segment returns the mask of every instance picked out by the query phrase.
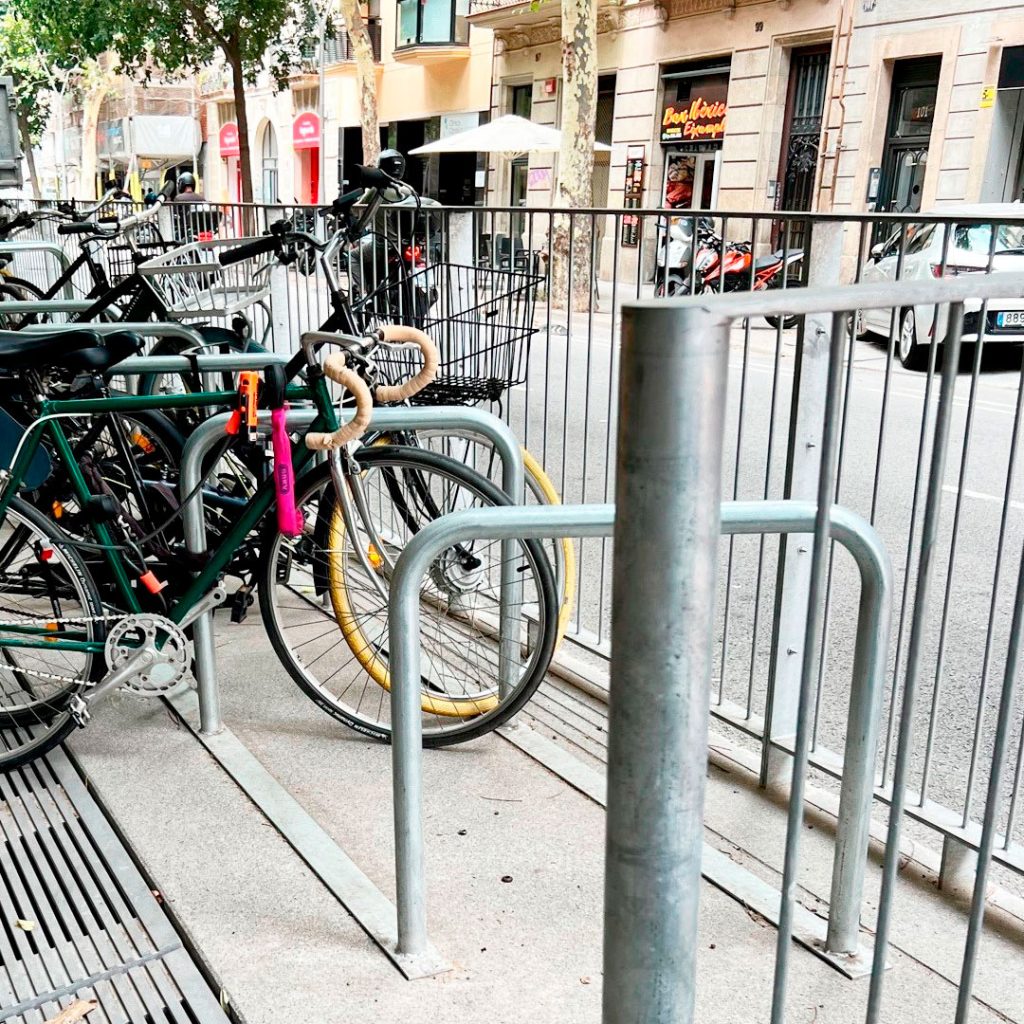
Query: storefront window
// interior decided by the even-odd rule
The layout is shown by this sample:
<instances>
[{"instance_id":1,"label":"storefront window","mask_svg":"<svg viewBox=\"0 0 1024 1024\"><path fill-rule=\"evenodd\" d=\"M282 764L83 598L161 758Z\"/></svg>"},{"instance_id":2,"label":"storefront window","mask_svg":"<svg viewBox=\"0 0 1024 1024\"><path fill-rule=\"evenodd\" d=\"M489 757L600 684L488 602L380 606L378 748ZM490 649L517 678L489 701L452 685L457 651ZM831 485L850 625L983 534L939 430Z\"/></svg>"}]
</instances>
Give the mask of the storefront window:
<instances>
[{"instance_id":1,"label":"storefront window","mask_svg":"<svg viewBox=\"0 0 1024 1024\"><path fill-rule=\"evenodd\" d=\"M677 65L666 68L663 74L664 96L659 140L665 148L663 190L660 204L669 209L712 209L716 204L722 140L726 130L729 81L729 64L725 60Z\"/></svg>"}]
</instances>

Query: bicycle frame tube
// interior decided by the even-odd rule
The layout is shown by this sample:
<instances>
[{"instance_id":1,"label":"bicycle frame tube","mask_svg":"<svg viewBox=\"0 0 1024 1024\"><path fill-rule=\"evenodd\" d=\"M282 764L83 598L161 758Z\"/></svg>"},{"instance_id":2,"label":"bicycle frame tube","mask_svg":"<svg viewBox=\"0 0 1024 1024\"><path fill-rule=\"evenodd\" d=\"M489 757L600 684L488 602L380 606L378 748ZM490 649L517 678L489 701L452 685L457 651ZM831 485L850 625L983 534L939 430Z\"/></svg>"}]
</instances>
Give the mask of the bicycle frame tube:
<instances>
[{"instance_id":1,"label":"bicycle frame tube","mask_svg":"<svg viewBox=\"0 0 1024 1024\"><path fill-rule=\"evenodd\" d=\"M52 440L59 461L64 465L76 496L83 504L92 496L58 416L151 410L225 406L238 400L234 390L189 394L155 395L48 401L41 405L39 419L29 428L0 494L0 521L4 518L36 452L47 435ZM182 621L192 607L217 581L237 549L271 507L275 497L273 478L263 481L186 592L176 601L168 614L174 622ZM0 647L30 647L98 652L103 645L93 641L76 640L27 626L5 628L21 637L0 637ZM142 611L124 561L106 525L98 522L95 527L97 541L105 546L104 557L110 567L127 611L133 613ZM291 400L314 400L319 415L310 429L332 431L338 427L338 419L324 377L314 376L311 387L291 385L286 389L286 397ZM304 470L315 457L300 438L292 447L292 457L296 475Z\"/></svg>"}]
</instances>

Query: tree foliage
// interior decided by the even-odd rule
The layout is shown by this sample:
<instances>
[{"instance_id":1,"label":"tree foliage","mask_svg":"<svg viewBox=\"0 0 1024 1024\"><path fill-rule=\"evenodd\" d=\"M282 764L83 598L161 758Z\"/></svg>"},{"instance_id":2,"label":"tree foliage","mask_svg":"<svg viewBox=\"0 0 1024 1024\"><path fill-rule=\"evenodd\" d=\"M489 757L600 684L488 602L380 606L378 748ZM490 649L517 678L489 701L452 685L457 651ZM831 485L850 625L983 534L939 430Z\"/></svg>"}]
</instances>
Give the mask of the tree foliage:
<instances>
[{"instance_id":1,"label":"tree foliage","mask_svg":"<svg viewBox=\"0 0 1024 1024\"><path fill-rule=\"evenodd\" d=\"M319 19L314 4L297 0L61 0L10 0L45 41L47 54L59 61L78 59L82 53L95 57L106 51L115 51L126 71L138 73L145 78L197 72L221 57L228 66L237 110L244 200L252 201L252 182L245 98L246 86L254 84L264 69L281 86L308 53Z\"/></svg>"},{"instance_id":2,"label":"tree foliage","mask_svg":"<svg viewBox=\"0 0 1024 1024\"><path fill-rule=\"evenodd\" d=\"M50 91L53 85L49 64L36 46L30 27L13 9L3 9L0 15L0 75L14 78L19 123L24 123L32 143L38 143L47 122L50 106Z\"/></svg>"}]
</instances>

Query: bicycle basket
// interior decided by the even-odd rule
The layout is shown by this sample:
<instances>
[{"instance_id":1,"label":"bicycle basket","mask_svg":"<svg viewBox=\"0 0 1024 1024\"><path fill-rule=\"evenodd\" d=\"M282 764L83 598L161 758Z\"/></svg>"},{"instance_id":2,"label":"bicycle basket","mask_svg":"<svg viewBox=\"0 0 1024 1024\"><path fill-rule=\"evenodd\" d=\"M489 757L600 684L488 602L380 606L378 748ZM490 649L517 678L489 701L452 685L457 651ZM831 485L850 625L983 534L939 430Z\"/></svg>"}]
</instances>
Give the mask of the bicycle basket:
<instances>
[{"instance_id":1,"label":"bicycle basket","mask_svg":"<svg viewBox=\"0 0 1024 1024\"><path fill-rule=\"evenodd\" d=\"M132 247L125 245L111 245L106 248L108 278L111 285L116 286L136 272L137 262L144 262L167 252L174 248L177 243L154 239L146 241L136 241L137 256Z\"/></svg>"},{"instance_id":2,"label":"bicycle basket","mask_svg":"<svg viewBox=\"0 0 1024 1024\"><path fill-rule=\"evenodd\" d=\"M269 294L269 275L261 270L266 262L265 254L224 267L218 261L219 252L253 239L211 239L178 246L141 264L137 269L171 318L178 319L201 317L228 317L254 304Z\"/></svg>"},{"instance_id":3,"label":"bicycle basket","mask_svg":"<svg viewBox=\"0 0 1024 1024\"><path fill-rule=\"evenodd\" d=\"M517 269L501 270L442 262L396 279L381 282L371 294L364 296L360 306L368 326L375 322L403 323L421 328L431 337L439 349L439 367L436 379L411 400L416 405L465 405L498 400L509 387L525 382L538 288L544 276ZM384 379L399 382L417 371L420 357L404 351L382 351L377 361Z\"/></svg>"}]
</instances>

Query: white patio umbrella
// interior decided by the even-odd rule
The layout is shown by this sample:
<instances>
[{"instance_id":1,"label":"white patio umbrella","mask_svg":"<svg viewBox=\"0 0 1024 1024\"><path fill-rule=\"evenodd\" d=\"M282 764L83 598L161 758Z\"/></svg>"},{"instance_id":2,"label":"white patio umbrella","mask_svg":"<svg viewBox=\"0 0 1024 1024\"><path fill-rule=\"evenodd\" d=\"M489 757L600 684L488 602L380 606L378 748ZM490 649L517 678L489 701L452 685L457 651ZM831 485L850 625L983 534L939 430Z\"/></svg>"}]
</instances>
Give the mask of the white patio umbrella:
<instances>
[{"instance_id":1,"label":"white patio umbrella","mask_svg":"<svg viewBox=\"0 0 1024 1024\"><path fill-rule=\"evenodd\" d=\"M562 134L560 130L533 122L525 118L510 114L498 118L486 124L426 144L410 151L410 155L424 155L461 152L499 153L514 157L530 153L557 152L561 149ZM595 151L609 151L611 147L598 141L595 145Z\"/></svg>"}]
</instances>

